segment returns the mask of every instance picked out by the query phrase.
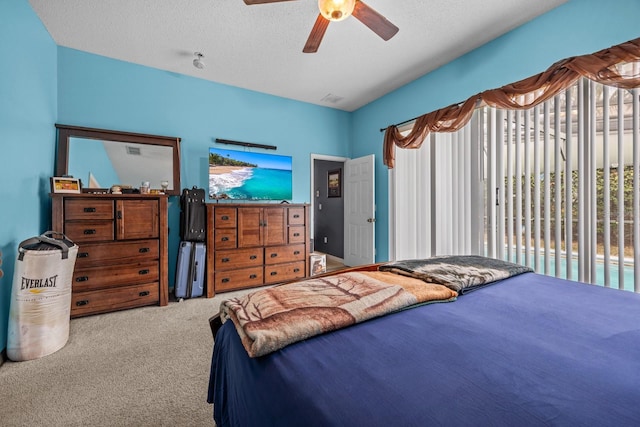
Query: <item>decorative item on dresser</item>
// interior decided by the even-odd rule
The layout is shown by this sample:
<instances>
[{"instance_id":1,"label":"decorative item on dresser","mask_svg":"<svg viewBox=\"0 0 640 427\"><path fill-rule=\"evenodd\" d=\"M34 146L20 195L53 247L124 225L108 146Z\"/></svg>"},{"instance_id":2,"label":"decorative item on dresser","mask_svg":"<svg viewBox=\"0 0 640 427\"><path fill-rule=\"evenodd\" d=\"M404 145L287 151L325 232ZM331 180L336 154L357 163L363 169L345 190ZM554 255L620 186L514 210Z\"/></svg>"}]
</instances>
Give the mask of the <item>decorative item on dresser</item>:
<instances>
[{"instance_id":1,"label":"decorative item on dresser","mask_svg":"<svg viewBox=\"0 0 640 427\"><path fill-rule=\"evenodd\" d=\"M59 194L52 194L52 225L54 230L62 232L79 246L78 254L73 277L71 317L75 317L155 304L168 305L168 254L167 195Z\"/></svg>"},{"instance_id":2,"label":"decorative item on dresser","mask_svg":"<svg viewBox=\"0 0 640 427\"><path fill-rule=\"evenodd\" d=\"M308 228L309 220L309 204L225 204L207 204L207 277L207 297L213 297L215 293L284 282L309 276L309 251L310 245Z\"/></svg>"}]
</instances>

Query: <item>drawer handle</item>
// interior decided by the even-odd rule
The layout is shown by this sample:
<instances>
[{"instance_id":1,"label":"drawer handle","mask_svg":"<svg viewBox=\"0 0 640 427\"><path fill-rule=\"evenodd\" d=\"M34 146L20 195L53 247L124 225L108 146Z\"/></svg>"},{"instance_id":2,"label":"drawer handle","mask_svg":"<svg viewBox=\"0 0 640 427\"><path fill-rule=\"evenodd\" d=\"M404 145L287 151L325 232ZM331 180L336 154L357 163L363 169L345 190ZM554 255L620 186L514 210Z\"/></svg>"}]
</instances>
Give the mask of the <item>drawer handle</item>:
<instances>
[{"instance_id":1,"label":"drawer handle","mask_svg":"<svg viewBox=\"0 0 640 427\"><path fill-rule=\"evenodd\" d=\"M148 291L141 291L143 292L139 292L139 296L142 297L147 296L151 293Z\"/></svg>"},{"instance_id":2,"label":"drawer handle","mask_svg":"<svg viewBox=\"0 0 640 427\"><path fill-rule=\"evenodd\" d=\"M80 258L84 258L89 257L89 253L87 252L81 252L77 254L77 257Z\"/></svg>"},{"instance_id":3,"label":"drawer handle","mask_svg":"<svg viewBox=\"0 0 640 427\"><path fill-rule=\"evenodd\" d=\"M300 253L300 251L296 250L295 252L294 250L294 255L299 255Z\"/></svg>"},{"instance_id":4,"label":"drawer handle","mask_svg":"<svg viewBox=\"0 0 640 427\"><path fill-rule=\"evenodd\" d=\"M257 278L257 275L256 274L252 274L248 277L251 279L253 279Z\"/></svg>"},{"instance_id":5,"label":"drawer handle","mask_svg":"<svg viewBox=\"0 0 640 427\"><path fill-rule=\"evenodd\" d=\"M301 270L298 268L296 268L293 270L295 274L296 273L297 273Z\"/></svg>"},{"instance_id":6,"label":"drawer handle","mask_svg":"<svg viewBox=\"0 0 640 427\"><path fill-rule=\"evenodd\" d=\"M276 271L274 271L269 274L272 276L274 276L278 274Z\"/></svg>"},{"instance_id":7,"label":"drawer handle","mask_svg":"<svg viewBox=\"0 0 640 427\"><path fill-rule=\"evenodd\" d=\"M89 304L89 300L80 300L76 302L76 306L84 306L88 304Z\"/></svg>"},{"instance_id":8,"label":"drawer handle","mask_svg":"<svg viewBox=\"0 0 640 427\"><path fill-rule=\"evenodd\" d=\"M301 216L299 214L295 214L294 213L293 218L298 218Z\"/></svg>"},{"instance_id":9,"label":"drawer handle","mask_svg":"<svg viewBox=\"0 0 640 427\"><path fill-rule=\"evenodd\" d=\"M76 278L76 282L82 282L87 281L89 280L88 276L80 276Z\"/></svg>"},{"instance_id":10,"label":"drawer handle","mask_svg":"<svg viewBox=\"0 0 640 427\"><path fill-rule=\"evenodd\" d=\"M230 279L228 278L224 278L220 281L223 283L226 283L230 281Z\"/></svg>"},{"instance_id":11,"label":"drawer handle","mask_svg":"<svg viewBox=\"0 0 640 427\"><path fill-rule=\"evenodd\" d=\"M142 269L144 270L139 270L139 272L137 272L141 275L144 275L149 274L149 270L147 269Z\"/></svg>"},{"instance_id":12,"label":"drawer handle","mask_svg":"<svg viewBox=\"0 0 640 427\"><path fill-rule=\"evenodd\" d=\"M94 229L86 229L82 232L86 235L89 235L96 234L96 230Z\"/></svg>"},{"instance_id":13,"label":"drawer handle","mask_svg":"<svg viewBox=\"0 0 640 427\"><path fill-rule=\"evenodd\" d=\"M220 219L225 220L229 220L229 216L225 215L224 215L220 217L222 218Z\"/></svg>"},{"instance_id":14,"label":"drawer handle","mask_svg":"<svg viewBox=\"0 0 640 427\"><path fill-rule=\"evenodd\" d=\"M276 258L278 255L277 253L273 253L269 256L272 258Z\"/></svg>"},{"instance_id":15,"label":"drawer handle","mask_svg":"<svg viewBox=\"0 0 640 427\"><path fill-rule=\"evenodd\" d=\"M257 259L257 255L252 255L249 257L252 261L253 260Z\"/></svg>"},{"instance_id":16,"label":"drawer handle","mask_svg":"<svg viewBox=\"0 0 640 427\"><path fill-rule=\"evenodd\" d=\"M146 253L150 252L150 248L149 248L144 247L139 249L139 253Z\"/></svg>"},{"instance_id":17,"label":"drawer handle","mask_svg":"<svg viewBox=\"0 0 640 427\"><path fill-rule=\"evenodd\" d=\"M225 236L226 237L222 237L221 240L221 241L225 242L229 240L229 238Z\"/></svg>"},{"instance_id":18,"label":"drawer handle","mask_svg":"<svg viewBox=\"0 0 640 427\"><path fill-rule=\"evenodd\" d=\"M296 237L300 236L300 233L294 233L293 236Z\"/></svg>"},{"instance_id":19,"label":"drawer handle","mask_svg":"<svg viewBox=\"0 0 640 427\"><path fill-rule=\"evenodd\" d=\"M86 207L83 209L85 213L89 213L96 212L96 208L94 207Z\"/></svg>"},{"instance_id":20,"label":"drawer handle","mask_svg":"<svg viewBox=\"0 0 640 427\"><path fill-rule=\"evenodd\" d=\"M227 263L225 262L229 262L229 258L222 258L222 260L220 261Z\"/></svg>"}]
</instances>

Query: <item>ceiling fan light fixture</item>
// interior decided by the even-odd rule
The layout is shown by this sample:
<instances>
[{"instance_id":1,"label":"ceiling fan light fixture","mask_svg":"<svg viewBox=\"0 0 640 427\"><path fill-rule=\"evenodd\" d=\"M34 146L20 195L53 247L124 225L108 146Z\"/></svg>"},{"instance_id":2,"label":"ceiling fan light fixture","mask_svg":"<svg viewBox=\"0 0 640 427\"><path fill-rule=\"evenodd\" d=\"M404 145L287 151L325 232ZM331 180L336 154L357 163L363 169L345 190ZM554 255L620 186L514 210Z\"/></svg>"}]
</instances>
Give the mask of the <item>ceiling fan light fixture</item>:
<instances>
[{"instance_id":1,"label":"ceiling fan light fixture","mask_svg":"<svg viewBox=\"0 0 640 427\"><path fill-rule=\"evenodd\" d=\"M195 59L193 61L194 68L195 67L199 69L203 69L205 66L204 61L203 63L202 59L204 56L203 54L199 52L195 52L194 55L195 55Z\"/></svg>"},{"instance_id":2,"label":"ceiling fan light fixture","mask_svg":"<svg viewBox=\"0 0 640 427\"><path fill-rule=\"evenodd\" d=\"M355 7L356 0L318 0L318 5L321 15L327 19L327 20L336 22L344 20L351 15Z\"/></svg>"}]
</instances>

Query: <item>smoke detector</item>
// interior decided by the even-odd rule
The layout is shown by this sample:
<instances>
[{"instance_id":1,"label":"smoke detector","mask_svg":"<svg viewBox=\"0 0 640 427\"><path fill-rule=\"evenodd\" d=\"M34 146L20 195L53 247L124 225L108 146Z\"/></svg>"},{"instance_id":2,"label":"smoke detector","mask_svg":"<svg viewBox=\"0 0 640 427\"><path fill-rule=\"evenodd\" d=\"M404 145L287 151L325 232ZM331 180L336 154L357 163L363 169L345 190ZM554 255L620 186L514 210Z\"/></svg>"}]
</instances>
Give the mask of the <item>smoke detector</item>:
<instances>
[{"instance_id":1,"label":"smoke detector","mask_svg":"<svg viewBox=\"0 0 640 427\"><path fill-rule=\"evenodd\" d=\"M193 63L194 67L198 68L199 69L203 69L205 66L204 61L203 63L202 58L204 58L204 56L203 54L199 52L196 52L194 53L195 57Z\"/></svg>"}]
</instances>

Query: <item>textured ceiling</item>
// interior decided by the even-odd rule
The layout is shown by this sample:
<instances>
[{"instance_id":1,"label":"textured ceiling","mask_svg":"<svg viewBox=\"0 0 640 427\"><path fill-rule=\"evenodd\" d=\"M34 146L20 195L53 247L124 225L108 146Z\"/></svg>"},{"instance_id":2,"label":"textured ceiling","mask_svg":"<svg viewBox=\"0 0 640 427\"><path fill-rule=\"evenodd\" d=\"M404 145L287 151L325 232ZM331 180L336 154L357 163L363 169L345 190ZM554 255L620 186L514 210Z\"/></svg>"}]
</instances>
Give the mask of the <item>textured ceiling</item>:
<instances>
[{"instance_id":1,"label":"textured ceiling","mask_svg":"<svg viewBox=\"0 0 640 427\"><path fill-rule=\"evenodd\" d=\"M29 0L32 6L58 45L143 65L296 100L352 111L435 69L567 1L561 0L369 0L364 2L401 28L397 35L386 42L353 17L330 25L316 54L303 54L302 49L318 14L317 0L301 0L248 6L241 0ZM191 64L196 51L204 54L205 69L197 69Z\"/></svg>"}]
</instances>

